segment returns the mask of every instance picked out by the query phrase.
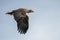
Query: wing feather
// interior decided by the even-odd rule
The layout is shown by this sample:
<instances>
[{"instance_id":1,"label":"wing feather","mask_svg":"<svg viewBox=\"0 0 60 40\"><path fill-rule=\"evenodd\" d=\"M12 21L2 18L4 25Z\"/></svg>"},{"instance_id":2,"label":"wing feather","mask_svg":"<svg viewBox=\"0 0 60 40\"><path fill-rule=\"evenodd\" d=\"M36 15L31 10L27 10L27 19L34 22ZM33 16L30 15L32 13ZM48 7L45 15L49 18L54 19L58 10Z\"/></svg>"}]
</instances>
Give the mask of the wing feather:
<instances>
[{"instance_id":1,"label":"wing feather","mask_svg":"<svg viewBox=\"0 0 60 40\"><path fill-rule=\"evenodd\" d=\"M18 31L21 33L25 34L27 32L29 25L28 20L28 16L26 14L26 17L20 17L18 21L17 22Z\"/></svg>"}]
</instances>

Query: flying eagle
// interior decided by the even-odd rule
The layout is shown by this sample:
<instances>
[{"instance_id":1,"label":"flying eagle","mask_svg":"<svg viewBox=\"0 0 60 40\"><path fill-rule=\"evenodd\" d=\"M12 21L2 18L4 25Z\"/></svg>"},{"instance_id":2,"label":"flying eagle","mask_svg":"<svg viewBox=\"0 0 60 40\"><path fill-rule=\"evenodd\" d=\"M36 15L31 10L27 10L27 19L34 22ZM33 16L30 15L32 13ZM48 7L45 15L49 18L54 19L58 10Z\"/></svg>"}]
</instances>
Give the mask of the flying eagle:
<instances>
[{"instance_id":1,"label":"flying eagle","mask_svg":"<svg viewBox=\"0 0 60 40\"><path fill-rule=\"evenodd\" d=\"M17 23L17 28L19 33L20 32L21 34L25 34L27 31L29 27L29 19L28 15L25 14L28 13L34 12L34 11L30 9L20 8L15 10L11 11L13 12L8 12L5 14L13 15L14 18Z\"/></svg>"}]
</instances>

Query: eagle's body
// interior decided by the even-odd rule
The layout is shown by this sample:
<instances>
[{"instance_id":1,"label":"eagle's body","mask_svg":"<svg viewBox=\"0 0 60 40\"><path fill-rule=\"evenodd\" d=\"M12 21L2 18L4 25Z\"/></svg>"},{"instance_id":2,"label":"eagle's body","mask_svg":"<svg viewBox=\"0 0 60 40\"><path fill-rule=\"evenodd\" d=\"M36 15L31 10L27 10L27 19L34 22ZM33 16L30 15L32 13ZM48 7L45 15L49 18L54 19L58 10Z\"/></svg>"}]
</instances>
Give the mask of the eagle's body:
<instances>
[{"instance_id":1,"label":"eagle's body","mask_svg":"<svg viewBox=\"0 0 60 40\"><path fill-rule=\"evenodd\" d=\"M29 21L28 23L29 19L29 17L25 14L27 13L34 12L31 10L29 10L22 8L19 9L11 11L13 12L8 12L7 14L13 15L15 20L17 23L17 27L19 32L25 34L27 31L29 27Z\"/></svg>"}]
</instances>

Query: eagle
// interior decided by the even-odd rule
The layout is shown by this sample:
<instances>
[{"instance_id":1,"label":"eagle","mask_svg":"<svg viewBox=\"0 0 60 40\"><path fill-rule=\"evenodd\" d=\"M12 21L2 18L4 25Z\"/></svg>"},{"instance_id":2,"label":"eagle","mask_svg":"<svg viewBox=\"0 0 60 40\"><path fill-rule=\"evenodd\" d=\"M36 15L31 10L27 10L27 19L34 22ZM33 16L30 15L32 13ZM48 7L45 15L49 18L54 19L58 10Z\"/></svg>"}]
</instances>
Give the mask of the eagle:
<instances>
[{"instance_id":1,"label":"eagle","mask_svg":"<svg viewBox=\"0 0 60 40\"><path fill-rule=\"evenodd\" d=\"M16 20L18 32L22 33L20 34L25 34L27 31L29 27L29 18L27 14L25 13L30 13L35 12L33 10L24 8L20 8L18 9L10 11L12 12L8 12L5 14L13 15L15 22Z\"/></svg>"}]
</instances>

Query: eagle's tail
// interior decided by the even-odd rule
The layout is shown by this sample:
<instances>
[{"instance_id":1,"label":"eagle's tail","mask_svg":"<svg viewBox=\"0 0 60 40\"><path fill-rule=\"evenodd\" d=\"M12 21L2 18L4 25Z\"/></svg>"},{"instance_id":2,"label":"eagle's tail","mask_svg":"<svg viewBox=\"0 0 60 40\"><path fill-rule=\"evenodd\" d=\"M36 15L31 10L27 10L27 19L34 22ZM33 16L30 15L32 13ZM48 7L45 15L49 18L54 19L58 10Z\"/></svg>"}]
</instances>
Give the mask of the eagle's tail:
<instances>
[{"instance_id":1,"label":"eagle's tail","mask_svg":"<svg viewBox=\"0 0 60 40\"><path fill-rule=\"evenodd\" d=\"M7 12L6 14L12 15L16 12L14 10L11 12Z\"/></svg>"},{"instance_id":2,"label":"eagle's tail","mask_svg":"<svg viewBox=\"0 0 60 40\"><path fill-rule=\"evenodd\" d=\"M12 15L12 12L7 12L6 14Z\"/></svg>"}]
</instances>

